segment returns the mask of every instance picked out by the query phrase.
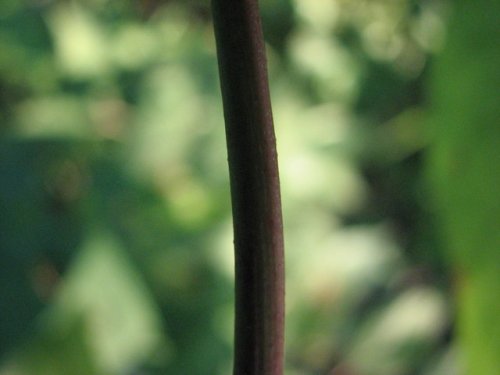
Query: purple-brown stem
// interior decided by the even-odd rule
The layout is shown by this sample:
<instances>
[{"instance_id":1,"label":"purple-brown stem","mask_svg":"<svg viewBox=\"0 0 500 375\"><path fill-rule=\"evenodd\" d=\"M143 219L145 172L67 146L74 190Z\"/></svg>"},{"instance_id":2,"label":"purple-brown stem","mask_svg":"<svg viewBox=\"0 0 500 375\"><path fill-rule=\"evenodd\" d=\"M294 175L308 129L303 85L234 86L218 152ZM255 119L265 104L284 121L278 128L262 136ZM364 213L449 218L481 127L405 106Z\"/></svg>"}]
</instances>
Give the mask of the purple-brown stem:
<instances>
[{"instance_id":1,"label":"purple-brown stem","mask_svg":"<svg viewBox=\"0 0 500 375\"><path fill-rule=\"evenodd\" d=\"M235 326L234 375L283 375L284 317L284 255L282 221L277 157L268 82L264 42L257 0L212 0L212 7L225 119L231 189L235 244L236 282L235 291Z\"/></svg>"}]
</instances>

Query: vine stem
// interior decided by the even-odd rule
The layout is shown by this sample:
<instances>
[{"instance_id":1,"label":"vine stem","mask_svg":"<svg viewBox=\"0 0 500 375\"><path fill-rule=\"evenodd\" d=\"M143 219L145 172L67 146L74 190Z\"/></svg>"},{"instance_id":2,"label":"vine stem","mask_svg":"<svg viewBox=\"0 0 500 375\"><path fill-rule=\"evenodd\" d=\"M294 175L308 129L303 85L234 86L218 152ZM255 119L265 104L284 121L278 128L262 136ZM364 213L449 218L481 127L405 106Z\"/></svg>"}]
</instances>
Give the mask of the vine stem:
<instances>
[{"instance_id":1,"label":"vine stem","mask_svg":"<svg viewBox=\"0 0 500 375\"><path fill-rule=\"evenodd\" d=\"M231 190L235 251L235 314L234 375L283 375L284 329L284 254L282 220L276 146L268 82L264 41L257 0L212 0L212 8L225 120Z\"/></svg>"}]
</instances>

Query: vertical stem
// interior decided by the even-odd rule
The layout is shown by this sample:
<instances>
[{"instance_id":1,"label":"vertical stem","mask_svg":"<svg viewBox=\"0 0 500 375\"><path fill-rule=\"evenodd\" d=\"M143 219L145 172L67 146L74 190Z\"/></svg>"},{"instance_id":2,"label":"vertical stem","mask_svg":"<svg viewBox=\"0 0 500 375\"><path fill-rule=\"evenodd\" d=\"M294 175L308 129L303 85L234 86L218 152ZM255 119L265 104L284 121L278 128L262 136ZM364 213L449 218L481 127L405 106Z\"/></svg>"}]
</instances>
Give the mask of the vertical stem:
<instances>
[{"instance_id":1,"label":"vertical stem","mask_svg":"<svg viewBox=\"0 0 500 375\"><path fill-rule=\"evenodd\" d=\"M277 157L268 83L264 43L257 0L212 0L212 6L225 118L234 226L236 275L235 297L236 301L234 375L283 375L284 319L284 256L282 222Z\"/></svg>"}]
</instances>

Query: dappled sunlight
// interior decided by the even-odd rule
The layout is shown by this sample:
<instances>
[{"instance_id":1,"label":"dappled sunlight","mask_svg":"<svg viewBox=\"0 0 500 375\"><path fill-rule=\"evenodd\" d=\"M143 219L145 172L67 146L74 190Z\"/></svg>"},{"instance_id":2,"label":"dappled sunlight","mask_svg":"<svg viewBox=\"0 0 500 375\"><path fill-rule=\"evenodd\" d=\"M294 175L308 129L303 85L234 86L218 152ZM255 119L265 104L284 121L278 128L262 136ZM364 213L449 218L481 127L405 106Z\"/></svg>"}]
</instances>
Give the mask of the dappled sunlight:
<instances>
[{"instance_id":1,"label":"dappled sunlight","mask_svg":"<svg viewBox=\"0 0 500 375\"><path fill-rule=\"evenodd\" d=\"M0 375L229 375L232 367L234 255L227 154L215 48L208 3L174 0L125 3L103 1L25 2L7 0L0 7L0 267ZM422 161L431 141L424 126L429 104L427 83L430 64L445 42L447 1L261 0L270 64L270 80L279 160L286 252L286 375L459 375L462 365L453 329L452 281L434 218L435 207L424 180ZM442 154L443 164L452 156ZM485 295L473 295L484 302Z\"/></svg>"}]
</instances>

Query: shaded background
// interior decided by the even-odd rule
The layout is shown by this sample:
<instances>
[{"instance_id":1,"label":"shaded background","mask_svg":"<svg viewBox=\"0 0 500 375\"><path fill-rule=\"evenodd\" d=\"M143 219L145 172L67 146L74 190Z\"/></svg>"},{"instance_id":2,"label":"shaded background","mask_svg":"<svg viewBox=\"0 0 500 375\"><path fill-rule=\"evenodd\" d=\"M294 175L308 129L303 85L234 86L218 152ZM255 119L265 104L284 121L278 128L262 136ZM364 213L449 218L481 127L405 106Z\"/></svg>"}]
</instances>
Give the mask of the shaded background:
<instances>
[{"instance_id":1,"label":"shaded background","mask_svg":"<svg viewBox=\"0 0 500 375\"><path fill-rule=\"evenodd\" d=\"M208 1L150 0L123 2L103 0L71 1L2 0L0 7L0 375L76 375L231 374L233 307L232 232L224 131L213 36ZM424 165L428 155L430 135L426 128L430 111L431 83L435 55L443 48L452 3L442 0L355 1L345 0L269 0L261 1L280 161L287 258L287 375L458 375L467 373L457 341L454 294L457 278L452 254L443 250L446 237L438 223L439 212ZM452 83L464 61L443 62L441 85ZM481 14L496 13L477 6L479 16L466 25L472 28L482 24ZM461 103L443 94L437 99L458 111ZM490 290L482 289L494 301L498 285L488 283ZM498 210L493 212L487 227L497 229ZM478 63L467 70L481 74L483 67ZM474 375L500 373L493 363L492 372L469 372ZM496 199L491 188L480 197ZM497 152L491 152L486 161L494 164ZM491 353L499 352L492 340ZM488 203L498 208L498 199Z\"/></svg>"}]
</instances>

